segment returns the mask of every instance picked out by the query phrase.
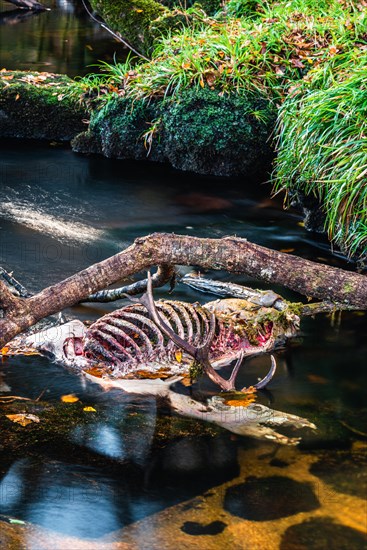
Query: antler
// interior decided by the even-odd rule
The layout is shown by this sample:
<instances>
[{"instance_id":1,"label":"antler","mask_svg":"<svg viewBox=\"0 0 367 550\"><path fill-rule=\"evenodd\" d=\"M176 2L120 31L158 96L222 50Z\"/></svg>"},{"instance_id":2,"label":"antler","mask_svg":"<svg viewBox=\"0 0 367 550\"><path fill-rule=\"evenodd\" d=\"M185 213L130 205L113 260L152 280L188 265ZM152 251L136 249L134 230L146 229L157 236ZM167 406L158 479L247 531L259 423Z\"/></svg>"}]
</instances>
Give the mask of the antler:
<instances>
[{"instance_id":1,"label":"antler","mask_svg":"<svg viewBox=\"0 0 367 550\"><path fill-rule=\"evenodd\" d=\"M127 297L134 302L138 302L145 306L156 325L161 331L179 347L185 351L199 363L201 364L205 372L211 380L219 386L224 391L235 391L235 380L244 356L244 351L241 352L231 374L230 378L226 380L217 373L211 364L209 358L210 349L215 335L216 321L214 314L210 313L209 324L209 331L202 346L195 346L185 340L175 333L165 322L160 315L156 307L153 296L152 283L152 279L149 271L148 276L147 290L140 299L131 299L128 295ZM275 357L271 356L272 365L268 375L253 387L259 389L264 388L273 377L276 369ZM240 391L246 391L245 387Z\"/></svg>"}]
</instances>

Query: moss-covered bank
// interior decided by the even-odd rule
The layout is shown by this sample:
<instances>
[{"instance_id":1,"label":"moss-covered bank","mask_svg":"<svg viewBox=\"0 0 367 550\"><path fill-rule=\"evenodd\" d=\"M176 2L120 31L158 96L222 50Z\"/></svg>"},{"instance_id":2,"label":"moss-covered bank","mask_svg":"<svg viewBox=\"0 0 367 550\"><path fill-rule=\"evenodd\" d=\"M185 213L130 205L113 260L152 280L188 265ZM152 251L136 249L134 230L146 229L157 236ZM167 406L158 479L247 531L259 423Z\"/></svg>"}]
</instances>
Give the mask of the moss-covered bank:
<instances>
[{"instance_id":1,"label":"moss-covered bank","mask_svg":"<svg viewBox=\"0 0 367 550\"><path fill-rule=\"evenodd\" d=\"M235 95L220 97L216 91L204 89L199 91L185 90L176 101L153 101L148 104L142 100L120 99L111 100L103 109L93 114L89 131L78 136L72 142L73 149L77 152L99 152L108 157L143 159L166 162L178 169L219 176L231 176L243 174L254 169L272 155L268 139L275 120L275 109L265 98L242 97Z\"/></svg>"},{"instance_id":2,"label":"moss-covered bank","mask_svg":"<svg viewBox=\"0 0 367 550\"><path fill-rule=\"evenodd\" d=\"M281 106L277 129L278 160L275 168L276 187L301 198L303 203L320 205L317 228L327 230L331 239L349 255L367 256L367 210L365 200L365 113L364 76L358 75L367 65L367 13L364 2L337 0L291 0L287 2L256 0L230 0L218 4L217 0L205 0L182 5L174 0L92 0L93 7L115 31L120 32L135 48L151 59L130 58L124 63L101 67L102 72L69 84L69 91L60 103L63 107L78 108L79 102L92 114L89 129L73 140L74 151L100 153L110 157L169 161L175 168L213 175L242 175L264 160L270 150L269 136L273 132L277 109ZM27 111L19 109L21 94L14 89L3 90L2 95L12 93L13 118L27 116ZM44 123L39 128L33 120L32 138L44 133ZM11 122L7 135L30 137L23 123L19 134L11 133ZM334 106L324 112L320 106L329 102ZM55 103L61 92L51 95ZM341 93L343 108L337 100ZM75 136L74 128L66 134Z\"/></svg>"},{"instance_id":3,"label":"moss-covered bank","mask_svg":"<svg viewBox=\"0 0 367 550\"><path fill-rule=\"evenodd\" d=\"M91 6L106 23L112 29L120 35L143 55L150 55L156 41L175 30L180 29L190 24L195 18L196 10L200 10L203 14L213 14L222 8L222 0L202 0L198 3L191 0L180 1L176 0L90 0Z\"/></svg>"},{"instance_id":4,"label":"moss-covered bank","mask_svg":"<svg viewBox=\"0 0 367 550\"><path fill-rule=\"evenodd\" d=\"M256 0L229 0L219 5L214 1L190 2L185 9L174 0L137 0L131 1L92 0L95 8L115 30L120 32L152 59L148 62L131 62L111 68L101 81L115 85L117 95L107 107L93 117L88 135L80 136L74 143L75 150L98 150L108 156L141 158L145 157L144 140L152 159L168 160L173 166L198 172L225 175L241 174L262 157L274 106L283 104L278 125L278 159L275 176L277 187L301 198L302 203L321 205L317 219L319 227L327 230L330 238L348 254L367 256L367 212L365 195L364 112L365 99L362 81L353 76L357 66L365 66L367 15L364 2L335 0L291 0L287 2ZM261 102L268 98L266 122L253 116L257 102ZM348 93L341 89L339 76L346 66L349 71ZM125 115L127 96L138 111ZM320 105L330 102L334 105L323 113ZM341 92L344 109L336 101ZM353 175L352 165L359 167Z\"/></svg>"},{"instance_id":5,"label":"moss-covered bank","mask_svg":"<svg viewBox=\"0 0 367 550\"><path fill-rule=\"evenodd\" d=\"M71 80L67 76L48 73L13 71L4 71L0 71L0 138L25 138L68 141L85 128L83 121L88 115L86 107L81 105L77 98L69 96Z\"/></svg>"}]
</instances>

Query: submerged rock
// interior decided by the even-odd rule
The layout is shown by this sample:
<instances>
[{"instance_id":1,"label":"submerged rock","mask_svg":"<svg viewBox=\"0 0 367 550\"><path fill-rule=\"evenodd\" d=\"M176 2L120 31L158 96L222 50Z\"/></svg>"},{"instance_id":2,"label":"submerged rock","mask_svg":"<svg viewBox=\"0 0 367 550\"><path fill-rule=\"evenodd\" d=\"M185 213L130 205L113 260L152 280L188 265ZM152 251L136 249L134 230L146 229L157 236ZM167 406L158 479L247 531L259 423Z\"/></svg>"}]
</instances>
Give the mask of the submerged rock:
<instances>
[{"instance_id":1,"label":"submerged rock","mask_svg":"<svg viewBox=\"0 0 367 550\"><path fill-rule=\"evenodd\" d=\"M299 550L309 548L316 550L327 550L336 546L339 550L360 549L366 548L367 538L365 534L350 527L336 523L331 518L325 517L316 518L315 517L290 527L283 534L280 546L280 550Z\"/></svg>"},{"instance_id":2,"label":"submerged rock","mask_svg":"<svg viewBox=\"0 0 367 550\"><path fill-rule=\"evenodd\" d=\"M308 483L302 483L286 477L280 476L270 476L265 478L250 477L243 483L229 487L226 491L224 502L224 509L233 515L252 521L269 521L290 516L303 512L307 512L315 510L319 508L320 504L310 484Z\"/></svg>"}]
</instances>

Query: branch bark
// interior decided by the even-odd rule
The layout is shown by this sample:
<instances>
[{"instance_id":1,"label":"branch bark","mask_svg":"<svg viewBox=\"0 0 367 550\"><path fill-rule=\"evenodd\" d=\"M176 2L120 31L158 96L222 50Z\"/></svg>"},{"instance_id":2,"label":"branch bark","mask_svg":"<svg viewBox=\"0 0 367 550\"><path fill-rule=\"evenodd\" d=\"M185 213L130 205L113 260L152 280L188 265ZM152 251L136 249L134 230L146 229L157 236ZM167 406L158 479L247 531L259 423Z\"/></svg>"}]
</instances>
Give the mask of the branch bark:
<instances>
[{"instance_id":1,"label":"branch bark","mask_svg":"<svg viewBox=\"0 0 367 550\"><path fill-rule=\"evenodd\" d=\"M138 239L127 249L68 278L43 290L30 298L22 299L14 297L1 286L0 306L5 310L5 316L0 321L0 347L41 319L87 299L93 293L100 291L124 278L157 265L192 265L207 269L224 270L233 273L244 273L269 283L282 285L307 296L354 307L354 309L367 309L367 278L362 275L307 260L263 247L239 238L229 237L218 239L199 238L173 234L155 233Z\"/></svg>"},{"instance_id":2,"label":"branch bark","mask_svg":"<svg viewBox=\"0 0 367 550\"><path fill-rule=\"evenodd\" d=\"M46 7L40 3L36 0L6 0L19 8L36 11L45 11L50 9Z\"/></svg>"}]
</instances>

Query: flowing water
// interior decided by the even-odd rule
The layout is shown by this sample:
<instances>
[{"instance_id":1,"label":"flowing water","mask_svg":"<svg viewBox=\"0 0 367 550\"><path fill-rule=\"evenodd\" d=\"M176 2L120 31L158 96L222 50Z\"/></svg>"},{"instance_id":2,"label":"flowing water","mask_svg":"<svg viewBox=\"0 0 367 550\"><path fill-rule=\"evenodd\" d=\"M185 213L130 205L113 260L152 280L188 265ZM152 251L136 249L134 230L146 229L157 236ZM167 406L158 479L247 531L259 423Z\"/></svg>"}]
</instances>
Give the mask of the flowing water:
<instances>
[{"instance_id":1,"label":"flowing water","mask_svg":"<svg viewBox=\"0 0 367 550\"><path fill-rule=\"evenodd\" d=\"M206 548L286 549L365 548L366 512L366 316L359 312L304 320L299 337L277 354L278 371L268 390L260 393L258 400L271 408L303 416L317 424L317 431L304 430L302 443L295 448L235 435L211 425L177 416L155 397L126 395L117 390L107 392L39 356L4 358L0 371L0 397L19 396L40 400L32 405L44 424L23 426L11 423L5 416L27 410L27 402L0 403L0 548L33 549ZM166 167L79 156L62 146L7 141L1 145L0 263L34 292L126 247L136 237L155 231L178 232L198 236L236 235L269 247L348 268L346 260L330 254L328 244L318 235L306 233L296 212L283 212L281 199L270 201L266 174L233 180L192 176ZM56 10L1 28L2 64L10 68L41 68L77 74L98 50L112 52L117 45L85 18L74 4L64 3ZM250 384L267 370L267 358L257 358L242 369L239 383ZM97 305L76 307L67 314L91 321L115 305ZM208 301L214 297L197 293L180 284L173 293L175 299ZM73 40L72 59L54 46L61 35ZM213 392L215 388L200 380L191 391L198 399ZM263 286L243 276L230 277L223 272L208 275L256 286ZM61 396L74 393L80 400L75 403L62 403ZM297 295L276 287L287 298L300 299ZM31 49L39 52L36 65L32 65ZM169 297L165 289L159 290L156 296Z\"/></svg>"}]
</instances>

